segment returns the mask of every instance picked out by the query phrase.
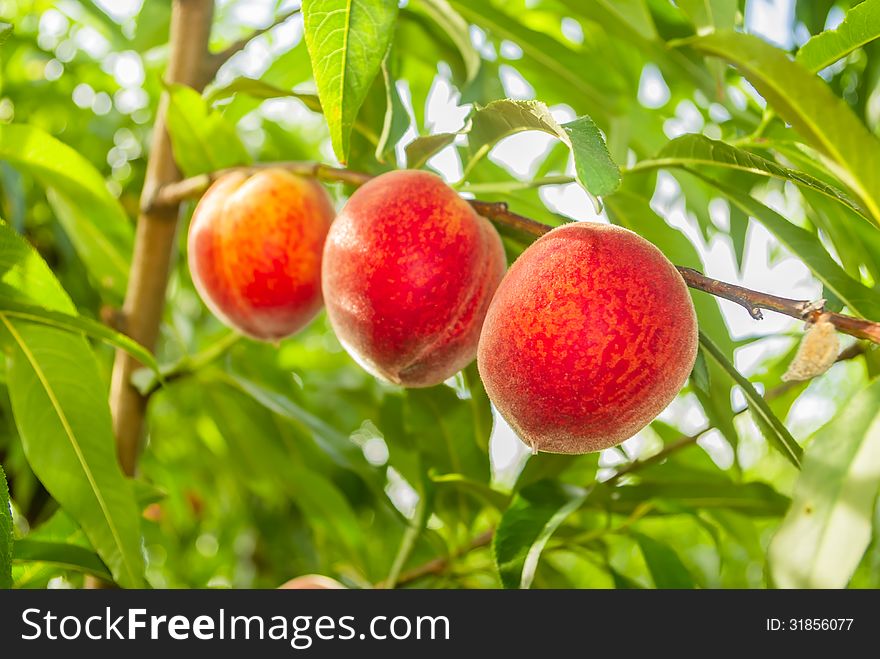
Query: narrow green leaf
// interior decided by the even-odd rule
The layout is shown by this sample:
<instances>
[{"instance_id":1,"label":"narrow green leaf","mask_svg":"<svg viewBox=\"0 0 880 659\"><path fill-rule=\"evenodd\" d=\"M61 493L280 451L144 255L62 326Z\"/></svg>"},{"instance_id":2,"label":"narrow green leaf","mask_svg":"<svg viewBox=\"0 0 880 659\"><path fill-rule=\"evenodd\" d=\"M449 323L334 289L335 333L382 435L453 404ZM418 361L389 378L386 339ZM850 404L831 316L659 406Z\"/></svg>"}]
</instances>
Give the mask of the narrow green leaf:
<instances>
[{"instance_id":1,"label":"narrow green leaf","mask_svg":"<svg viewBox=\"0 0 880 659\"><path fill-rule=\"evenodd\" d=\"M298 405L288 397L264 387L246 378L217 373L216 376L224 383L246 394L270 411L282 417L298 422L310 430L316 442L338 465L360 474L369 482L374 481L379 473L367 463L360 448L348 437Z\"/></svg>"},{"instance_id":2,"label":"narrow green leaf","mask_svg":"<svg viewBox=\"0 0 880 659\"><path fill-rule=\"evenodd\" d=\"M99 578L107 582L111 582L113 578L105 565L93 551L77 545L28 539L24 538L16 542L13 551L12 559L14 563L35 562L49 563L62 568L76 570Z\"/></svg>"},{"instance_id":3,"label":"narrow green leaf","mask_svg":"<svg viewBox=\"0 0 880 659\"><path fill-rule=\"evenodd\" d=\"M696 509L721 509L734 510L743 514L756 517L774 517L784 514L790 501L767 484L759 482L741 483L719 478L711 480L702 474L694 474L692 470L680 469L675 475L675 480L655 480L646 475L650 472L646 469L644 479L639 483L611 488L598 486L589 502L590 507L606 508L621 514L630 514L639 506L648 501L665 501Z\"/></svg>"},{"instance_id":4,"label":"narrow green leaf","mask_svg":"<svg viewBox=\"0 0 880 659\"><path fill-rule=\"evenodd\" d=\"M140 519L131 488L118 465L105 386L93 353L83 337L53 328L14 318L0 311L0 339L7 351L7 374L13 413L27 459L34 472L49 492L80 525L120 586L135 587L143 583L143 559L140 549ZM19 237L4 224L0 224L0 283L6 293L27 304L38 304L61 313L74 314L75 308L42 259Z\"/></svg>"},{"instance_id":5,"label":"narrow green leaf","mask_svg":"<svg viewBox=\"0 0 880 659\"><path fill-rule=\"evenodd\" d=\"M868 287L849 276L831 256L821 243L816 235L793 224L764 204L730 186L706 176L697 169L690 171L718 189L734 205L757 220L779 239L781 243L798 256L817 278L853 312L865 318L880 318L880 291Z\"/></svg>"},{"instance_id":6,"label":"narrow green leaf","mask_svg":"<svg viewBox=\"0 0 880 659\"><path fill-rule=\"evenodd\" d=\"M2 285L0 285L0 312L9 318L47 326L100 340L127 352L156 373L159 374L159 367L152 354L135 341L101 323L82 316L68 314L21 302L3 294Z\"/></svg>"},{"instance_id":7,"label":"narrow green leaf","mask_svg":"<svg viewBox=\"0 0 880 659\"><path fill-rule=\"evenodd\" d=\"M214 89L204 98L207 104L212 105L232 98L239 93L258 99L265 99L291 97L301 100L307 108L315 112L323 112L317 95L283 88L260 79L241 77L234 80L226 85Z\"/></svg>"},{"instance_id":8,"label":"narrow green leaf","mask_svg":"<svg viewBox=\"0 0 880 659\"><path fill-rule=\"evenodd\" d=\"M597 116L611 115L620 110L624 85L623 77L612 67L588 67L583 64L593 54L575 50L548 34L534 29L501 10L488 0L449 0L451 5L467 20L487 30L498 39L507 39L522 47L524 58L542 71L552 71L562 86L566 87L571 94L582 99L590 112Z\"/></svg>"},{"instance_id":9,"label":"narrow green leaf","mask_svg":"<svg viewBox=\"0 0 880 659\"><path fill-rule=\"evenodd\" d=\"M418 169L424 166L429 159L443 149L453 143L458 133L439 133L436 134L418 137L405 146L405 151L407 162L407 167L411 169Z\"/></svg>"},{"instance_id":10,"label":"narrow green leaf","mask_svg":"<svg viewBox=\"0 0 880 659\"><path fill-rule=\"evenodd\" d=\"M712 34L687 40L688 44L704 54L720 57L733 63L781 117L791 124L799 133L838 165L841 178L858 196L875 222L880 224L880 140L868 130L845 101L837 96L824 81L787 57L786 53L754 36L735 32L717 32Z\"/></svg>"},{"instance_id":11,"label":"narrow green leaf","mask_svg":"<svg viewBox=\"0 0 880 659\"><path fill-rule=\"evenodd\" d=\"M410 118L397 89L396 78L392 70L391 52L389 51L381 66L381 80L385 93L385 114L375 153L376 160L381 163L395 162L395 150L398 143L403 137L410 126Z\"/></svg>"},{"instance_id":12,"label":"narrow green leaf","mask_svg":"<svg viewBox=\"0 0 880 659\"><path fill-rule=\"evenodd\" d=\"M710 391L710 376L708 367L705 356L701 348L698 353L690 376L694 386L708 395Z\"/></svg>"},{"instance_id":13,"label":"narrow green leaf","mask_svg":"<svg viewBox=\"0 0 880 659\"><path fill-rule=\"evenodd\" d=\"M797 52L796 60L810 71L818 72L855 50L880 37L880 0L866 0L849 9L844 19L837 28L819 33L808 40Z\"/></svg>"},{"instance_id":14,"label":"narrow green leaf","mask_svg":"<svg viewBox=\"0 0 880 659\"><path fill-rule=\"evenodd\" d=\"M458 474L432 474L428 475L432 482L439 486L438 489L445 487L452 489L458 489L474 496L483 502L500 510L506 509L510 502L510 495L486 483L472 480Z\"/></svg>"},{"instance_id":15,"label":"narrow green leaf","mask_svg":"<svg viewBox=\"0 0 880 659\"><path fill-rule=\"evenodd\" d=\"M234 126L219 112L211 109L201 95L193 89L184 85L172 84L169 88L169 101L167 117L168 130L176 163L185 176L193 176L208 172L250 163L251 159L235 130Z\"/></svg>"},{"instance_id":16,"label":"narrow green leaf","mask_svg":"<svg viewBox=\"0 0 880 659\"><path fill-rule=\"evenodd\" d=\"M358 112L366 97L391 43L398 12L397 0L304 0L302 7L306 42L321 103L324 108L334 150L340 162L345 163L348 158L351 132Z\"/></svg>"},{"instance_id":17,"label":"narrow green leaf","mask_svg":"<svg viewBox=\"0 0 880 659\"><path fill-rule=\"evenodd\" d=\"M753 417L769 443L797 468L801 466L802 449L782 423L776 416L763 398L755 389L751 382L739 373L735 367L714 342L701 330L700 335L700 346L713 361L724 369L736 383L740 386L747 401Z\"/></svg>"},{"instance_id":18,"label":"narrow green leaf","mask_svg":"<svg viewBox=\"0 0 880 659\"><path fill-rule=\"evenodd\" d=\"M785 180L818 192L850 208L861 215L863 211L844 192L807 173L782 166L770 160L720 141L714 140L698 134L688 134L670 141L661 151L656 158L639 162L628 171L634 172L660 168L690 168L695 174L705 167L720 167Z\"/></svg>"},{"instance_id":19,"label":"narrow green leaf","mask_svg":"<svg viewBox=\"0 0 880 659\"><path fill-rule=\"evenodd\" d=\"M787 588L843 588L850 580L871 540L872 515L880 486L880 381L876 381L846 404L833 419L817 432L807 449L803 469L795 486L792 505L771 543L769 550L769 566L776 585Z\"/></svg>"},{"instance_id":20,"label":"narrow green leaf","mask_svg":"<svg viewBox=\"0 0 880 659\"><path fill-rule=\"evenodd\" d=\"M535 130L552 135L568 146L574 157L577 180L589 194L595 197L611 194L620 184L620 173L618 167L611 159L601 133L589 117L583 116L563 126L557 122L546 105L538 101L523 101L504 99L476 109L471 116L471 127L468 133L470 159L465 169L465 177L480 159L484 157L500 139L520 132Z\"/></svg>"},{"instance_id":21,"label":"narrow green leaf","mask_svg":"<svg viewBox=\"0 0 880 659\"><path fill-rule=\"evenodd\" d=\"M660 589L692 589L696 587L693 577L676 552L669 546L641 533L632 532L630 535L635 539L641 550L656 587Z\"/></svg>"},{"instance_id":22,"label":"narrow green leaf","mask_svg":"<svg viewBox=\"0 0 880 659\"><path fill-rule=\"evenodd\" d=\"M472 43L468 22L445 0L415 0L412 4L413 8L419 9L429 16L452 41L460 52L466 73L465 83L470 83L475 79L479 72L481 64L481 56Z\"/></svg>"},{"instance_id":23,"label":"narrow green leaf","mask_svg":"<svg viewBox=\"0 0 880 659\"><path fill-rule=\"evenodd\" d=\"M499 523L493 539L493 552L503 588L529 588L533 580L541 552L552 535L566 519L586 501L591 491L551 481L541 481L519 491Z\"/></svg>"},{"instance_id":24,"label":"narrow green leaf","mask_svg":"<svg viewBox=\"0 0 880 659\"><path fill-rule=\"evenodd\" d=\"M101 174L79 153L38 128L19 124L0 125L0 159L31 175L47 190L48 198L58 219L80 257L102 292L115 301L121 301L124 295L133 245L133 231L126 214L119 202L109 191Z\"/></svg>"},{"instance_id":25,"label":"narrow green leaf","mask_svg":"<svg viewBox=\"0 0 880 659\"><path fill-rule=\"evenodd\" d=\"M684 11L698 29L698 33L702 34L716 30L730 30L734 28L738 5L737 0L677 0L675 4Z\"/></svg>"},{"instance_id":26,"label":"narrow green leaf","mask_svg":"<svg viewBox=\"0 0 880 659\"><path fill-rule=\"evenodd\" d=\"M13 526L10 497L6 478L2 466L0 466L0 589L9 589L12 584L12 576Z\"/></svg>"}]
</instances>

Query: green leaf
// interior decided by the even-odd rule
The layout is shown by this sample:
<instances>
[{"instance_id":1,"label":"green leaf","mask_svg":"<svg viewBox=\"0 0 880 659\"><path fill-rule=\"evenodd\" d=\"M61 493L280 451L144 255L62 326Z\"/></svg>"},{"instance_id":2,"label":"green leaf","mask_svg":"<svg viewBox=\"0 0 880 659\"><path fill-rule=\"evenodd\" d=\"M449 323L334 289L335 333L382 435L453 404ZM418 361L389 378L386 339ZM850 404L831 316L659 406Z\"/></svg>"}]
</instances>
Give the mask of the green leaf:
<instances>
[{"instance_id":1,"label":"green leaf","mask_svg":"<svg viewBox=\"0 0 880 659\"><path fill-rule=\"evenodd\" d=\"M471 117L472 125L468 133L470 160L465 170L465 177L478 161L486 155L497 142L505 137L524 131L537 130L554 136L569 147L574 157L577 179L587 192L595 197L611 194L620 184L620 173L618 167L611 159L601 133L589 117L583 116L565 125L560 125L554 118L546 105L538 101L522 101L506 99L495 101L474 111Z\"/></svg>"},{"instance_id":2,"label":"green leaf","mask_svg":"<svg viewBox=\"0 0 880 659\"><path fill-rule=\"evenodd\" d=\"M169 101L167 117L168 130L176 163L185 176L192 176L231 167L250 163L251 159L235 130L234 126L226 120L220 112L211 109L201 95L193 89L184 85L172 84L169 88Z\"/></svg>"},{"instance_id":3,"label":"green leaf","mask_svg":"<svg viewBox=\"0 0 880 659\"><path fill-rule=\"evenodd\" d=\"M306 42L318 91L330 131L333 148L340 162L345 163L348 159L351 132L358 112L366 97L390 45L398 12L397 0L304 0L302 7Z\"/></svg>"},{"instance_id":4,"label":"green leaf","mask_svg":"<svg viewBox=\"0 0 880 659\"><path fill-rule=\"evenodd\" d=\"M80 257L100 289L115 302L121 301L124 295L133 245L133 231L126 214L119 202L108 190L101 174L79 153L38 128L17 124L0 125L0 159L33 176L47 191L48 198L58 219Z\"/></svg>"},{"instance_id":5,"label":"green leaf","mask_svg":"<svg viewBox=\"0 0 880 659\"><path fill-rule=\"evenodd\" d=\"M757 220L779 239L781 243L798 256L820 281L854 312L865 318L880 318L880 291L867 287L847 274L825 249L816 235L793 224L767 206L732 187L703 175L698 169L691 172L715 187L729 199L731 203Z\"/></svg>"},{"instance_id":6,"label":"green leaf","mask_svg":"<svg viewBox=\"0 0 880 659\"><path fill-rule=\"evenodd\" d=\"M224 86L215 88L207 95L205 101L210 105L233 98L238 94L243 94L258 99L265 99L291 97L301 100L309 110L316 112L323 112L317 95L283 88L262 80L243 77L236 79Z\"/></svg>"},{"instance_id":7,"label":"green leaf","mask_svg":"<svg viewBox=\"0 0 880 659\"><path fill-rule=\"evenodd\" d=\"M733 63L779 115L789 123L805 138L837 164L841 178L858 196L875 222L880 224L880 142L858 118L844 100L836 96L824 81L788 58L785 53L754 36L731 32L717 32L712 34L687 40L688 44L704 54L721 57Z\"/></svg>"},{"instance_id":8,"label":"green leaf","mask_svg":"<svg viewBox=\"0 0 880 659\"><path fill-rule=\"evenodd\" d=\"M28 539L24 538L16 542L13 551L12 560L17 563L30 562L40 562L49 563L62 568L75 570L89 574L107 582L112 581L112 576L105 565L94 551L77 545Z\"/></svg>"},{"instance_id":9,"label":"green leaf","mask_svg":"<svg viewBox=\"0 0 880 659\"><path fill-rule=\"evenodd\" d=\"M411 4L413 9L420 10L430 17L451 40L460 52L466 73L465 83L470 83L475 79L479 72L481 64L481 58L479 53L475 48L471 40L468 22L445 0L415 0Z\"/></svg>"},{"instance_id":10,"label":"green leaf","mask_svg":"<svg viewBox=\"0 0 880 659\"><path fill-rule=\"evenodd\" d=\"M458 133L439 133L436 134L418 137L406 145L405 150L407 161L407 168L416 169L423 167L429 159L443 149L453 143Z\"/></svg>"},{"instance_id":11,"label":"green leaf","mask_svg":"<svg viewBox=\"0 0 880 659\"><path fill-rule=\"evenodd\" d=\"M7 375L13 414L29 464L46 489L80 525L120 586L131 587L143 585L143 560L140 549L140 521L132 490L118 466L105 386L93 353L83 337L11 317L0 311L0 337L7 351ZM76 313L73 305L46 265L28 245L5 225L0 224L0 283L8 294L13 292L23 303L36 304L67 314Z\"/></svg>"},{"instance_id":12,"label":"green leaf","mask_svg":"<svg viewBox=\"0 0 880 659\"><path fill-rule=\"evenodd\" d=\"M13 524L9 491L5 475L2 466L0 466L0 589L9 589L12 584L12 574L11 570L13 545Z\"/></svg>"},{"instance_id":13,"label":"green leaf","mask_svg":"<svg viewBox=\"0 0 880 659\"><path fill-rule=\"evenodd\" d=\"M810 71L818 72L855 50L880 37L880 0L866 0L849 9L844 19L837 28L825 31L812 37L797 51L796 60Z\"/></svg>"},{"instance_id":14,"label":"green leaf","mask_svg":"<svg viewBox=\"0 0 880 659\"><path fill-rule=\"evenodd\" d=\"M633 532L629 534L635 539L641 550L656 587L660 589L692 589L696 587L693 577L676 552L669 546L641 533Z\"/></svg>"},{"instance_id":15,"label":"green leaf","mask_svg":"<svg viewBox=\"0 0 880 659\"><path fill-rule=\"evenodd\" d=\"M675 4L684 11L698 29L698 33L702 34L716 30L730 30L734 28L737 11L737 0L677 0Z\"/></svg>"},{"instance_id":16,"label":"green leaf","mask_svg":"<svg viewBox=\"0 0 880 659\"><path fill-rule=\"evenodd\" d=\"M769 550L769 563L773 579L778 586L788 588L843 588L848 583L871 540L872 515L880 484L880 381L876 381L843 407L834 418L817 432L807 449L803 469L795 485L792 505L771 543Z\"/></svg>"},{"instance_id":17,"label":"green leaf","mask_svg":"<svg viewBox=\"0 0 880 659\"><path fill-rule=\"evenodd\" d=\"M690 377L695 387L707 394L710 392L710 376L708 367L705 356L702 350L698 350L697 356Z\"/></svg>"},{"instance_id":18,"label":"green leaf","mask_svg":"<svg viewBox=\"0 0 880 659\"><path fill-rule=\"evenodd\" d=\"M340 466L360 474L369 482L376 479L378 472L367 463L360 448L348 437L306 410L287 397L243 377L217 374L218 379L230 386L244 393L273 413L301 424L310 430L315 440L333 461Z\"/></svg>"},{"instance_id":19,"label":"green leaf","mask_svg":"<svg viewBox=\"0 0 880 659\"><path fill-rule=\"evenodd\" d=\"M623 78L613 67L589 67L584 65L585 59L594 54L575 50L548 34L528 27L516 18L498 9L488 0L450 0L450 4L467 20L487 30L498 39L509 39L522 48L525 60L529 60L540 70L553 72L553 76L576 98L580 97L594 116L615 114L622 105Z\"/></svg>"},{"instance_id":20,"label":"green leaf","mask_svg":"<svg viewBox=\"0 0 880 659\"><path fill-rule=\"evenodd\" d=\"M803 451L782 423L775 415L764 399L755 389L751 382L739 373L735 367L714 342L704 332L700 331L700 345L707 355L727 372L734 381L740 386L747 401L753 417L756 423L762 431L768 442L796 467L800 468Z\"/></svg>"},{"instance_id":21,"label":"green leaf","mask_svg":"<svg viewBox=\"0 0 880 659\"><path fill-rule=\"evenodd\" d=\"M0 46L12 35L14 28L12 24L6 22L0 21Z\"/></svg>"},{"instance_id":22,"label":"green leaf","mask_svg":"<svg viewBox=\"0 0 880 659\"><path fill-rule=\"evenodd\" d=\"M723 478L710 479L704 474L694 474L692 470L679 469L674 475L676 479L663 480L659 478L672 472L649 472L646 468L642 482L612 488L598 486L589 502L590 506L609 509L616 513L630 514L639 506L650 500L673 502L677 505L698 509L721 509L734 510L743 514L756 517L775 517L783 514L787 508L789 501L767 484L759 482L742 483Z\"/></svg>"},{"instance_id":23,"label":"green leaf","mask_svg":"<svg viewBox=\"0 0 880 659\"><path fill-rule=\"evenodd\" d=\"M381 80L385 93L385 114L375 153L376 160L381 163L395 162L395 149L398 143L410 127L410 118L401 98L396 85L396 76L392 73L391 50L381 65L382 76Z\"/></svg>"},{"instance_id":24,"label":"green leaf","mask_svg":"<svg viewBox=\"0 0 880 659\"><path fill-rule=\"evenodd\" d=\"M552 535L566 519L586 501L591 491L551 481L541 481L519 491L500 520L493 539L493 552L503 588L530 588L541 552Z\"/></svg>"},{"instance_id":25,"label":"green leaf","mask_svg":"<svg viewBox=\"0 0 880 659\"><path fill-rule=\"evenodd\" d=\"M100 340L127 352L159 375L159 367L152 354L139 344L127 336L115 331L103 324L83 316L67 314L35 305L24 303L4 295L3 286L0 284L0 313L9 318L47 326Z\"/></svg>"},{"instance_id":26,"label":"green leaf","mask_svg":"<svg viewBox=\"0 0 880 659\"><path fill-rule=\"evenodd\" d=\"M843 192L811 175L804 172L781 166L760 156L719 141L697 134L688 134L670 141L661 151L656 158L639 162L628 171L634 172L660 168L686 168L697 174L703 167L718 167L790 181L800 186L814 190L862 214L862 210Z\"/></svg>"},{"instance_id":27,"label":"green leaf","mask_svg":"<svg viewBox=\"0 0 880 659\"><path fill-rule=\"evenodd\" d=\"M439 490L445 487L452 489L458 489L474 496L482 502L500 510L506 509L510 502L510 495L484 482L475 481L458 474L433 474L429 475L431 481L437 485Z\"/></svg>"}]
</instances>

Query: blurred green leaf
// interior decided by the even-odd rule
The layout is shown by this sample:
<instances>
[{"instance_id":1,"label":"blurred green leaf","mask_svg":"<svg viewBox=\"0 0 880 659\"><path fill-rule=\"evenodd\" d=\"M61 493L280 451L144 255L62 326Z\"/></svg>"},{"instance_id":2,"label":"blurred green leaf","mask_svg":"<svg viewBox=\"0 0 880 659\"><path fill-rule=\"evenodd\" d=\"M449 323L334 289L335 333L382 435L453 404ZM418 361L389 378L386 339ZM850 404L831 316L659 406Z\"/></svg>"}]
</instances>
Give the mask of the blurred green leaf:
<instances>
[{"instance_id":1,"label":"blurred green leaf","mask_svg":"<svg viewBox=\"0 0 880 659\"><path fill-rule=\"evenodd\" d=\"M443 149L453 143L458 133L439 133L431 135L423 136L418 137L406 145L405 150L407 161L407 168L416 169L423 167L429 159Z\"/></svg>"},{"instance_id":2,"label":"blurred green leaf","mask_svg":"<svg viewBox=\"0 0 880 659\"><path fill-rule=\"evenodd\" d=\"M703 33L715 30L732 30L735 26L735 21L738 8L738 0L677 0L676 4L687 14L697 28L699 33Z\"/></svg>"},{"instance_id":3,"label":"blurred green leaf","mask_svg":"<svg viewBox=\"0 0 880 659\"><path fill-rule=\"evenodd\" d=\"M4 295L3 286L0 284L0 312L6 317L26 322L35 323L100 340L127 352L158 374L159 367L151 353L135 341L101 323L79 315L73 315L44 308L40 306L24 303Z\"/></svg>"},{"instance_id":4,"label":"blurred green leaf","mask_svg":"<svg viewBox=\"0 0 880 659\"><path fill-rule=\"evenodd\" d=\"M133 244L133 232L125 212L119 202L109 191L100 173L79 153L38 128L20 124L0 124L0 158L29 173L47 190L49 200L61 224L90 273L102 291L118 302L122 300L127 282L129 265Z\"/></svg>"},{"instance_id":5,"label":"blurred green leaf","mask_svg":"<svg viewBox=\"0 0 880 659\"><path fill-rule=\"evenodd\" d=\"M330 130L333 147L339 161L346 164L348 158L351 133L355 119L386 54L393 35L399 4L394 0L304 0L302 8L305 28L305 37L320 98Z\"/></svg>"},{"instance_id":6,"label":"blurred green leaf","mask_svg":"<svg viewBox=\"0 0 880 659\"><path fill-rule=\"evenodd\" d=\"M778 586L788 588L843 588L848 583L871 539L872 514L880 485L880 381L876 381L858 394L828 423L817 432L807 449L803 469L795 486L792 505L769 548L769 563L774 581Z\"/></svg>"},{"instance_id":7,"label":"blurred green leaf","mask_svg":"<svg viewBox=\"0 0 880 659\"><path fill-rule=\"evenodd\" d=\"M824 31L810 38L797 52L796 59L799 63L812 72L820 71L855 50L880 37L880 0L866 0L849 9L844 19L836 28Z\"/></svg>"},{"instance_id":8,"label":"blurred green leaf","mask_svg":"<svg viewBox=\"0 0 880 659\"><path fill-rule=\"evenodd\" d=\"M322 112L319 99L315 94L299 92L279 87L263 80L244 77L240 77L221 87L214 88L205 98L205 102L210 105L232 98L237 94L243 94L258 99L265 99L291 97L301 100L307 108L315 112Z\"/></svg>"},{"instance_id":9,"label":"blurred green leaf","mask_svg":"<svg viewBox=\"0 0 880 659\"><path fill-rule=\"evenodd\" d=\"M694 173L700 173L700 168L715 166L786 180L816 191L851 208L856 212L861 214L861 210L841 191L806 173L784 167L762 157L717 140L713 140L698 134L688 134L672 140L662 149L657 158L639 162L630 171L660 168L683 167Z\"/></svg>"},{"instance_id":10,"label":"blurred green leaf","mask_svg":"<svg viewBox=\"0 0 880 659\"><path fill-rule=\"evenodd\" d=\"M748 403L753 418L769 443L797 468L801 466L802 449L787 429L772 411L764 399L755 389L749 380L740 374L735 367L716 344L701 330L700 335L700 344L703 349L712 359L716 363L721 366L740 387Z\"/></svg>"},{"instance_id":11,"label":"blurred green leaf","mask_svg":"<svg viewBox=\"0 0 880 659\"><path fill-rule=\"evenodd\" d=\"M816 147L836 162L844 181L858 196L875 222L880 225L880 142L865 126L843 100L837 97L824 81L788 58L785 53L752 35L730 32L717 32L712 34L688 40L687 43L702 53L723 58L733 63L754 86L776 112Z\"/></svg>"},{"instance_id":12,"label":"blurred green leaf","mask_svg":"<svg viewBox=\"0 0 880 659\"><path fill-rule=\"evenodd\" d=\"M470 83L475 79L479 72L481 64L481 56L472 43L468 23L462 17L446 0L415 0L411 4L412 8L422 11L434 21L438 26L453 42L460 52L466 73L465 83Z\"/></svg>"},{"instance_id":13,"label":"blurred green leaf","mask_svg":"<svg viewBox=\"0 0 880 659\"><path fill-rule=\"evenodd\" d=\"M501 510L505 510L510 502L510 495L486 483L472 480L458 474L432 474L429 479L441 489L445 487L457 489L476 497L481 501Z\"/></svg>"},{"instance_id":14,"label":"blurred green leaf","mask_svg":"<svg viewBox=\"0 0 880 659\"><path fill-rule=\"evenodd\" d=\"M211 109L201 95L193 89L184 85L172 84L169 88L169 101L167 117L168 129L176 163L185 176L193 176L230 167L251 163L251 159L236 133L234 126L225 119L222 114Z\"/></svg>"},{"instance_id":15,"label":"blurred green leaf","mask_svg":"<svg viewBox=\"0 0 880 659\"><path fill-rule=\"evenodd\" d=\"M106 582L112 581L112 576L102 561L93 551L77 545L35 540L24 538L14 544L12 559L15 563L36 562L49 563L64 569L73 569L97 577Z\"/></svg>"},{"instance_id":16,"label":"blurred green leaf","mask_svg":"<svg viewBox=\"0 0 880 659\"><path fill-rule=\"evenodd\" d=\"M659 589L691 589L696 587L693 577L676 552L669 546L641 533L631 532L630 535L635 539L641 550L655 585Z\"/></svg>"},{"instance_id":17,"label":"blurred green leaf","mask_svg":"<svg viewBox=\"0 0 880 659\"><path fill-rule=\"evenodd\" d=\"M15 319L0 312L2 339L8 350L8 378L13 412L28 462L47 490L80 525L121 586L134 587L142 585L143 561L140 549L139 516L131 488L119 468L105 388L95 357L84 338L52 328ZM0 226L0 285L26 303L37 303L62 313L75 313L73 305L40 257L5 225Z\"/></svg>"},{"instance_id":18,"label":"blurred green leaf","mask_svg":"<svg viewBox=\"0 0 880 659\"><path fill-rule=\"evenodd\" d=\"M0 21L0 46L12 35L14 28L12 24Z\"/></svg>"},{"instance_id":19,"label":"blurred green leaf","mask_svg":"<svg viewBox=\"0 0 880 659\"><path fill-rule=\"evenodd\" d=\"M0 465L0 589L7 589L11 587L12 582L13 524L9 492L4 470Z\"/></svg>"},{"instance_id":20,"label":"blurred green leaf","mask_svg":"<svg viewBox=\"0 0 880 659\"><path fill-rule=\"evenodd\" d=\"M499 522L493 541L493 550L500 579L504 588L530 588L541 553L548 540L564 521L587 500L591 491L550 481L541 481L519 491Z\"/></svg>"}]
</instances>

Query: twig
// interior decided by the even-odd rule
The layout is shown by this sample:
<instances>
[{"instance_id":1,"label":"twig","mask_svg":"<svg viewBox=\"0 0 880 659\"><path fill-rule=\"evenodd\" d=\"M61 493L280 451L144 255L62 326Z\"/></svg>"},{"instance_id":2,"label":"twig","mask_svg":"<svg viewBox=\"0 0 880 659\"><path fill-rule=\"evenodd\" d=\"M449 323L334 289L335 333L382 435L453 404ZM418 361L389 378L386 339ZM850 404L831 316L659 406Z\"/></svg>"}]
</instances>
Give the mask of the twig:
<instances>
[{"instance_id":1,"label":"twig","mask_svg":"<svg viewBox=\"0 0 880 659\"><path fill-rule=\"evenodd\" d=\"M299 13L300 9L295 9L280 16L267 26L256 30L246 37L234 42L220 52L210 54L205 58L205 62L202 74L202 87L212 81L221 67L235 55L240 52L254 39L272 30L282 24L295 15Z\"/></svg>"},{"instance_id":2,"label":"twig","mask_svg":"<svg viewBox=\"0 0 880 659\"><path fill-rule=\"evenodd\" d=\"M812 323L822 314L839 332L880 344L880 323L851 316L824 311L824 302L797 300L779 297L710 278L689 267L676 266L688 286L737 303L744 307L755 320L763 319L762 309L769 310ZM162 187L150 201L148 209L156 208L179 203L185 199L197 198L222 174L232 171L252 172L267 168L278 167L299 175L316 178L330 182L341 182L356 186L362 185L372 178L369 174L312 162L277 162L228 169L198 176ZM511 211L505 202L489 202L477 200L468 200L471 206L481 215L500 225L512 228L526 235L539 237L551 231L552 227Z\"/></svg>"}]
</instances>

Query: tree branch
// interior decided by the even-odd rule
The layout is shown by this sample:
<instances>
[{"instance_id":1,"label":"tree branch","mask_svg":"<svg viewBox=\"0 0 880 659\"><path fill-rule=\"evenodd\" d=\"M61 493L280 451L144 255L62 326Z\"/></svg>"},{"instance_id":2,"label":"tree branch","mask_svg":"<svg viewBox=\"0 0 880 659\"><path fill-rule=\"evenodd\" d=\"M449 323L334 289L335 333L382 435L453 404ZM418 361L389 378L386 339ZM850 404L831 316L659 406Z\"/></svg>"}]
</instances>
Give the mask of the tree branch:
<instances>
[{"instance_id":1,"label":"tree branch","mask_svg":"<svg viewBox=\"0 0 880 659\"><path fill-rule=\"evenodd\" d=\"M824 301L795 300L779 297L710 278L689 267L676 266L689 287L735 302L745 308L755 320L762 319L761 309L769 310L812 323L821 315L840 332L880 344L880 323L851 316L824 311ZM222 174L232 171L252 172L267 168L278 167L302 176L312 177L329 182L341 182L356 186L362 185L372 178L369 174L312 162L278 162L228 169L191 178L162 187L150 201L148 208L161 207L180 203L184 199L197 198ZM479 214L502 226L509 227L529 236L539 237L550 231L552 227L510 211L505 202L487 202L473 199L467 201Z\"/></svg>"},{"instance_id":2,"label":"tree branch","mask_svg":"<svg viewBox=\"0 0 880 659\"><path fill-rule=\"evenodd\" d=\"M272 30L285 22L292 17L301 11L298 9L294 9L276 18L272 23L265 27L257 29L248 36L232 43L226 48L216 53L212 53L208 54L204 61L203 69L201 75L201 86L206 85L213 80L220 68L235 55L240 52L254 39Z\"/></svg>"},{"instance_id":3,"label":"tree branch","mask_svg":"<svg viewBox=\"0 0 880 659\"><path fill-rule=\"evenodd\" d=\"M179 203L173 203L142 211L138 219L132 264L122 313L127 334L150 350L154 349L164 308L166 291L176 233ZM207 51L213 13L213 0L174 0L169 40L171 48L165 79L169 82L198 86ZM141 437L146 401L131 384L131 376L140 364L123 351L117 351L111 381L110 402L120 464L127 475L134 475ZM161 99L157 113L141 200L149 200L164 186L179 179L180 175L175 163L166 127L167 93Z\"/></svg>"}]
</instances>

